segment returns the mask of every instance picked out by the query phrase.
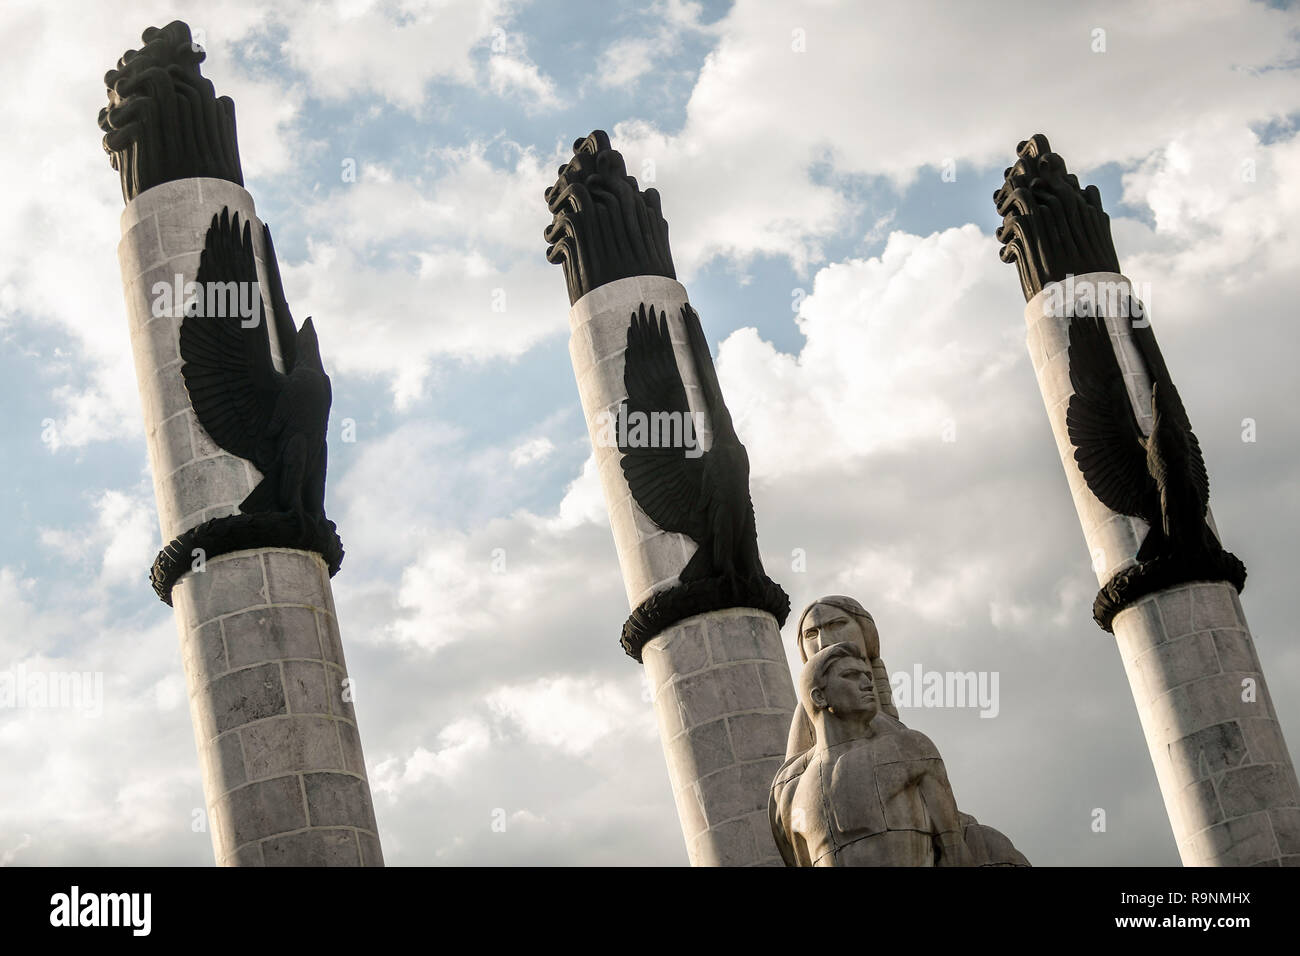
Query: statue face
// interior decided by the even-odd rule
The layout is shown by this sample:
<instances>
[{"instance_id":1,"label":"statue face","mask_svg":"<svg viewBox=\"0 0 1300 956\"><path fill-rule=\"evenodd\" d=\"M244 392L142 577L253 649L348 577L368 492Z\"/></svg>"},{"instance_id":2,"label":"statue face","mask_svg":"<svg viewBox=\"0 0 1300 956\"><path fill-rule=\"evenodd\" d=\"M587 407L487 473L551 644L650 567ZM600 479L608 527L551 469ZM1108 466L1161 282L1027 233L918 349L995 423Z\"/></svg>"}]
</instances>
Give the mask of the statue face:
<instances>
[{"instance_id":1,"label":"statue face","mask_svg":"<svg viewBox=\"0 0 1300 956\"><path fill-rule=\"evenodd\" d=\"M838 643L855 643L866 655L867 651L866 641L858 622L844 610L830 605L817 604L808 612L803 621L803 630L799 636L805 660L809 659L820 650Z\"/></svg>"},{"instance_id":2,"label":"statue face","mask_svg":"<svg viewBox=\"0 0 1300 956\"><path fill-rule=\"evenodd\" d=\"M869 719L877 714L878 706L871 669L867 663L855 658L847 657L836 661L831 665L824 688L814 689L814 701L838 717L846 717L856 715L866 715Z\"/></svg>"}]
</instances>

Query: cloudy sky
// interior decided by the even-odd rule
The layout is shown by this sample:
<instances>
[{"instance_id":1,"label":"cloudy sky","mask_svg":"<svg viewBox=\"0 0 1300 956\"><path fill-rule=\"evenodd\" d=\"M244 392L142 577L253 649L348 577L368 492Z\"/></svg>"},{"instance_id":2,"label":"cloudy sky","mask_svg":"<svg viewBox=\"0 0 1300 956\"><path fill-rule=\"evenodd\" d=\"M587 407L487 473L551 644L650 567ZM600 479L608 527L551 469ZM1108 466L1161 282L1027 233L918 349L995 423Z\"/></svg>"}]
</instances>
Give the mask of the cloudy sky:
<instances>
[{"instance_id":1,"label":"cloudy sky","mask_svg":"<svg viewBox=\"0 0 1300 956\"><path fill-rule=\"evenodd\" d=\"M643 676L617 645L627 606L568 355L565 280L544 258L545 189L576 138L603 127L636 175L661 189L676 265L713 345L722 386L750 454L763 560L798 608L822 593L854 594L876 615L889 668L998 672L1001 709L992 720L971 709L905 709L902 718L938 743L962 808L1006 832L1035 864L1177 864L1178 857L1114 641L1089 620L1095 581L1023 341L1023 304L1014 268L998 262L992 194L1020 139L1042 131L1082 179L1101 187L1125 273L1149 286L1152 320L1207 457L1218 527L1251 572L1243 600L1292 753L1300 739L1300 654L1293 552L1300 521L1295 312L1300 210L1300 12L1287 5L1240 2L1027 6L1019 4L611 2L47 3L10 0L0 12L0 81L9 92L0 259L0 493L0 668L103 673L103 715L35 708L0 710L0 864L211 864L210 837L191 826L203 798L172 611L154 599L145 575L160 544L116 256L122 198L96 128L105 72L146 27L185 18L209 51L204 73L235 100L246 183L274 234L294 314L314 317L334 385L328 506L348 550L335 590L386 858L390 864L684 864L686 859Z\"/></svg>"}]
</instances>

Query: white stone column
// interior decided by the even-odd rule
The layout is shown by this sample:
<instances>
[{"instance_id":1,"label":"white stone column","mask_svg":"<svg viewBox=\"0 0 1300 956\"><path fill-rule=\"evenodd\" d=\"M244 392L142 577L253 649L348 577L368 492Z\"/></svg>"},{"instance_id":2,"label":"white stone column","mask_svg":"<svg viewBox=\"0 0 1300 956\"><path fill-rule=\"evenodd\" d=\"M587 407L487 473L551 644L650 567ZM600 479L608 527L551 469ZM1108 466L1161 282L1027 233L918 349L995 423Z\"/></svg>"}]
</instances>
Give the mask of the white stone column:
<instances>
[{"instance_id":1,"label":"white stone column","mask_svg":"<svg viewBox=\"0 0 1300 956\"><path fill-rule=\"evenodd\" d=\"M1238 596L1230 584L1219 582L1193 582L1146 596L1118 613L1112 625L1183 864L1187 865L1300 865L1300 790ZM1139 424L1147 434L1151 426L1151 383L1127 325L1113 308L1129 296L1129 284L1121 274L1096 273L1077 277L1072 285L1053 282L1026 304L1027 344L1099 585L1104 585L1116 572L1136 564L1135 556L1148 528L1143 520L1111 512L1088 491L1066 429L1066 410L1071 394L1068 354L1071 301L1086 284L1105 289L1108 282L1121 291L1116 297L1094 296L1108 324Z\"/></svg>"},{"instance_id":2,"label":"white stone column","mask_svg":"<svg viewBox=\"0 0 1300 956\"><path fill-rule=\"evenodd\" d=\"M782 761L796 698L775 617L757 609L736 608L692 616L665 630L645 645L642 656L653 698L671 784L692 865L782 865L767 819L767 800L772 780ZM587 293L570 309L570 350L631 609L652 593L672 586L696 548L691 538L661 531L636 504L621 471L618 448L602 440L601 412L614 414L627 393L623 383L627 329L641 302L666 315L692 412L705 413L679 310L687 300L685 288L674 280L654 275L613 280ZM712 437L709 427L702 429L702 444L707 450Z\"/></svg>"},{"instance_id":3,"label":"white stone column","mask_svg":"<svg viewBox=\"0 0 1300 956\"><path fill-rule=\"evenodd\" d=\"M327 569L319 555L304 551L263 547L207 558L204 570L185 573L172 590L216 862L221 865L382 865L382 857L351 696ZM198 423L182 378L178 343L182 309L154 309L162 287L193 281L211 218L225 206L251 224L260 277L265 277L263 238L250 194L225 180L196 178L165 183L141 193L124 209L119 257L163 543L210 518L232 515L262 476L251 463L219 449ZM283 368L273 322L269 326L274 361Z\"/></svg>"}]
</instances>

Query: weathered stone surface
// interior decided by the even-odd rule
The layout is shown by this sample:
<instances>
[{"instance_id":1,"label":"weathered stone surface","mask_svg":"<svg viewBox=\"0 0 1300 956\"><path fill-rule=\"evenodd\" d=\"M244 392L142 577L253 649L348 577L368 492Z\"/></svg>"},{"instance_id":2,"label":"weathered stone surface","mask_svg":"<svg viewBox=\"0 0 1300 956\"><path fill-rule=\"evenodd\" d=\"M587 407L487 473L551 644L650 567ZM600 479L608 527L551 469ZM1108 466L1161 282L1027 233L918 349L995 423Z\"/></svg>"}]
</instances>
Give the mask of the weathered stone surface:
<instances>
[{"instance_id":1,"label":"weathered stone surface","mask_svg":"<svg viewBox=\"0 0 1300 956\"><path fill-rule=\"evenodd\" d=\"M274 835L303 828L307 823L299 776L291 774L281 777L248 784L219 798L215 803L222 808L224 821L230 828L229 838L233 847Z\"/></svg>"},{"instance_id":2,"label":"weathered stone surface","mask_svg":"<svg viewBox=\"0 0 1300 956\"><path fill-rule=\"evenodd\" d=\"M255 780L289 773L313 770L341 770L343 761L336 731L329 717L287 716L263 721L243 728L240 732L249 778Z\"/></svg>"},{"instance_id":3,"label":"weathered stone surface","mask_svg":"<svg viewBox=\"0 0 1300 956\"><path fill-rule=\"evenodd\" d=\"M673 793L683 834L689 847L693 838L705 831L708 827L699 793L693 781ZM693 859L693 865L701 865Z\"/></svg>"},{"instance_id":4,"label":"weathered stone surface","mask_svg":"<svg viewBox=\"0 0 1300 956\"><path fill-rule=\"evenodd\" d=\"M761 761L743 766L771 780L769 810L772 832L787 866L970 866L978 863L965 841L962 818L937 750L925 736L900 725L876 721L881 705L868 653L855 641L826 642L808 657L799 679L800 703L813 725L815 740L809 749L786 760Z\"/></svg>"},{"instance_id":5,"label":"weathered stone surface","mask_svg":"<svg viewBox=\"0 0 1300 956\"><path fill-rule=\"evenodd\" d=\"M224 858L218 861L221 866L239 866L244 867L251 866L260 867L266 865L262 852L262 847L260 843L250 843L240 847Z\"/></svg>"},{"instance_id":6,"label":"weathered stone surface","mask_svg":"<svg viewBox=\"0 0 1300 956\"><path fill-rule=\"evenodd\" d=\"M291 606L273 606L253 609L226 617L222 621L230 667L240 667L255 663L299 658L306 659L320 659L320 648L313 609Z\"/></svg>"},{"instance_id":7,"label":"weathered stone surface","mask_svg":"<svg viewBox=\"0 0 1300 956\"><path fill-rule=\"evenodd\" d=\"M1221 822L1225 819L1215 794L1213 781L1207 777L1187 785L1179 795L1177 808L1184 831L1193 834L1208 827Z\"/></svg>"},{"instance_id":8,"label":"weathered stone surface","mask_svg":"<svg viewBox=\"0 0 1300 956\"><path fill-rule=\"evenodd\" d=\"M343 774L325 773L308 773L303 776L309 814L312 826L350 826L364 828L373 831L377 830L370 804L369 789L364 779Z\"/></svg>"},{"instance_id":9,"label":"weathered stone surface","mask_svg":"<svg viewBox=\"0 0 1300 956\"><path fill-rule=\"evenodd\" d=\"M356 834L362 855L362 865L369 867L379 867L385 864L379 839L375 836L357 829Z\"/></svg>"},{"instance_id":10,"label":"weathered stone surface","mask_svg":"<svg viewBox=\"0 0 1300 956\"><path fill-rule=\"evenodd\" d=\"M261 719L286 713L286 702L278 664L266 664L231 672L216 679L208 687L216 733L221 733Z\"/></svg>"},{"instance_id":11,"label":"weathered stone surface","mask_svg":"<svg viewBox=\"0 0 1300 956\"><path fill-rule=\"evenodd\" d=\"M741 817L724 822L708 829L688 842L688 852L693 866L750 866L760 861L761 857L753 829L747 818Z\"/></svg>"},{"instance_id":12,"label":"weathered stone surface","mask_svg":"<svg viewBox=\"0 0 1300 956\"><path fill-rule=\"evenodd\" d=\"M343 654L325 567L318 555L268 548L207 558L204 569L183 574L172 593L198 746L215 856L220 865L298 864L303 865L382 863L352 705L339 701ZM154 315L157 286L194 281L210 218L225 206L251 224L259 277L265 283L265 248L251 196L233 182L199 179L168 182L142 192L124 209L119 257L163 541L213 517L232 514L262 477L251 464L220 449L197 423L180 371L179 314ZM343 790L332 803L343 829L308 830L305 780L313 776L315 804L329 816L331 780ZM271 326L272 356L282 369L278 340ZM371 831L360 842L355 827Z\"/></svg>"},{"instance_id":13,"label":"weathered stone surface","mask_svg":"<svg viewBox=\"0 0 1300 956\"><path fill-rule=\"evenodd\" d=\"M1276 764L1242 766L1228 771L1216 783L1216 791L1226 819L1230 820L1236 817L1272 808L1295 807L1297 802L1293 785L1283 766Z\"/></svg>"},{"instance_id":14,"label":"weathered stone surface","mask_svg":"<svg viewBox=\"0 0 1300 956\"><path fill-rule=\"evenodd\" d=\"M283 663L284 683L289 712L293 714L309 714L330 715L332 710L330 698L332 689L328 680L326 666L321 662L288 660Z\"/></svg>"},{"instance_id":15,"label":"weathered stone surface","mask_svg":"<svg viewBox=\"0 0 1300 956\"><path fill-rule=\"evenodd\" d=\"M173 590L173 606L178 608L183 601L187 609L186 618L196 623L202 623L264 602L265 586L261 563L258 554L251 552L242 552L218 557L206 562L206 571L186 574L176 584Z\"/></svg>"},{"instance_id":16,"label":"weathered stone surface","mask_svg":"<svg viewBox=\"0 0 1300 956\"><path fill-rule=\"evenodd\" d=\"M720 719L712 722L692 727L684 732L688 740L672 741L675 745L666 752L669 759L681 762L679 766L673 768L672 775L681 779L698 779L737 762L733 752L726 720Z\"/></svg>"},{"instance_id":17,"label":"weathered stone surface","mask_svg":"<svg viewBox=\"0 0 1300 956\"><path fill-rule=\"evenodd\" d=\"M1136 663L1150 694L1153 689L1157 694L1202 677L1210 676L1220 672L1220 666L1211 631L1202 631L1159 644L1137 658Z\"/></svg>"},{"instance_id":18,"label":"weathered stone surface","mask_svg":"<svg viewBox=\"0 0 1300 956\"><path fill-rule=\"evenodd\" d=\"M242 743L238 731L232 731L217 738L214 745L203 749L212 756L209 769L211 776L209 787L215 794L223 794L243 785L249 778L245 767Z\"/></svg>"},{"instance_id":19,"label":"weathered stone surface","mask_svg":"<svg viewBox=\"0 0 1300 956\"><path fill-rule=\"evenodd\" d=\"M765 759L771 756L766 750L766 742L784 737L787 733L789 722L782 711L778 713L747 713L732 715L725 719L729 729L736 760L743 762Z\"/></svg>"},{"instance_id":20,"label":"weathered stone surface","mask_svg":"<svg viewBox=\"0 0 1300 956\"><path fill-rule=\"evenodd\" d=\"M1148 596L1114 618L1116 644L1123 658L1183 862L1187 865L1249 865L1279 861L1277 846L1263 834L1256 816L1294 790L1294 771L1241 608L1231 586L1195 583ZM1210 649L1220 673L1195 675L1210 668ZM1253 681L1253 700L1242 679Z\"/></svg>"},{"instance_id":21,"label":"weathered stone surface","mask_svg":"<svg viewBox=\"0 0 1300 956\"><path fill-rule=\"evenodd\" d=\"M1229 585L1221 583L1196 584L1189 589L1192 596L1193 625L1197 630L1240 627L1244 623L1244 619L1239 619L1233 599L1234 591Z\"/></svg>"},{"instance_id":22,"label":"weathered stone surface","mask_svg":"<svg viewBox=\"0 0 1300 956\"><path fill-rule=\"evenodd\" d=\"M336 619L333 614L318 609L315 613L318 634L323 659L328 662L344 668L344 658L340 635Z\"/></svg>"},{"instance_id":23,"label":"weathered stone surface","mask_svg":"<svg viewBox=\"0 0 1300 956\"><path fill-rule=\"evenodd\" d=\"M300 604L323 609L326 605L326 592L329 587L328 571L320 557L307 552L264 549L262 553L268 585L268 604Z\"/></svg>"},{"instance_id":24,"label":"weathered stone surface","mask_svg":"<svg viewBox=\"0 0 1300 956\"><path fill-rule=\"evenodd\" d=\"M1169 744L1170 759L1179 779L1198 780L1220 774L1224 771L1238 767L1249 759L1249 753L1241 730L1236 722L1226 722L1201 729Z\"/></svg>"},{"instance_id":25,"label":"weathered stone surface","mask_svg":"<svg viewBox=\"0 0 1300 956\"><path fill-rule=\"evenodd\" d=\"M1268 814L1280 851L1285 857L1300 853L1300 808L1292 807L1276 807L1269 810ZM1293 862L1285 865L1295 865Z\"/></svg>"},{"instance_id":26,"label":"weathered stone surface","mask_svg":"<svg viewBox=\"0 0 1300 956\"><path fill-rule=\"evenodd\" d=\"M266 866L363 866L360 849L355 831L347 829L318 829L314 828L269 839L261 843Z\"/></svg>"},{"instance_id":27,"label":"weathered stone surface","mask_svg":"<svg viewBox=\"0 0 1300 956\"><path fill-rule=\"evenodd\" d=\"M351 773L366 776L366 769L359 734L355 725L345 720L335 720L335 726L339 736L343 760L343 769Z\"/></svg>"},{"instance_id":28,"label":"weathered stone surface","mask_svg":"<svg viewBox=\"0 0 1300 956\"><path fill-rule=\"evenodd\" d=\"M1267 812L1257 812L1249 815L1227 820L1199 832L1191 839L1189 851L1184 853L1185 862L1189 854L1197 865L1232 866L1244 866L1262 862L1276 861L1280 858Z\"/></svg>"},{"instance_id":29,"label":"weathered stone surface","mask_svg":"<svg viewBox=\"0 0 1300 956\"><path fill-rule=\"evenodd\" d=\"M1229 673L1239 673L1259 675L1262 670L1249 632L1242 629L1233 629L1212 630L1212 639L1223 671Z\"/></svg>"},{"instance_id":30,"label":"weathered stone surface","mask_svg":"<svg viewBox=\"0 0 1300 956\"><path fill-rule=\"evenodd\" d=\"M220 621L214 620L191 629L188 640L182 642L183 663L189 676L192 687L199 687L227 671L229 667L227 660Z\"/></svg>"},{"instance_id":31,"label":"weathered stone surface","mask_svg":"<svg viewBox=\"0 0 1300 956\"><path fill-rule=\"evenodd\" d=\"M793 708L769 704L769 698L794 697L775 619L765 612L735 609L691 617L652 640L642 652L647 679L654 690L654 704L679 816L692 865L781 865L769 830L759 830L762 840L756 844L747 816L765 811L773 763L781 760Z\"/></svg>"}]
</instances>

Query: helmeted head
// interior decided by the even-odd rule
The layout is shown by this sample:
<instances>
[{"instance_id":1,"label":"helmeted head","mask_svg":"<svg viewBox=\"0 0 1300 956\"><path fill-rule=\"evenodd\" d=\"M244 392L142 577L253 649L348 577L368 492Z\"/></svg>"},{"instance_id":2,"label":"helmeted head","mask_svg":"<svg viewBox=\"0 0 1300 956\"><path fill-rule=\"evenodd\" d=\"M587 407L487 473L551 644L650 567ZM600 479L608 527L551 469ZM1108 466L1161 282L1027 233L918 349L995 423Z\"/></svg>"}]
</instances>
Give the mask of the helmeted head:
<instances>
[{"instance_id":1,"label":"helmeted head","mask_svg":"<svg viewBox=\"0 0 1300 956\"><path fill-rule=\"evenodd\" d=\"M874 618L856 599L842 595L829 595L817 599L806 607L799 619L796 638L801 659L806 663L820 651L840 643L847 643L856 647L870 664L881 711L892 717L898 718L898 710L894 704L887 671L880 655L880 639Z\"/></svg>"},{"instance_id":2,"label":"helmeted head","mask_svg":"<svg viewBox=\"0 0 1300 956\"><path fill-rule=\"evenodd\" d=\"M817 651L804 666L799 678L799 694L801 702L810 717L824 710L842 719L864 715L868 721L879 712L879 703L870 663L857 645L852 643L837 643Z\"/></svg>"}]
</instances>

